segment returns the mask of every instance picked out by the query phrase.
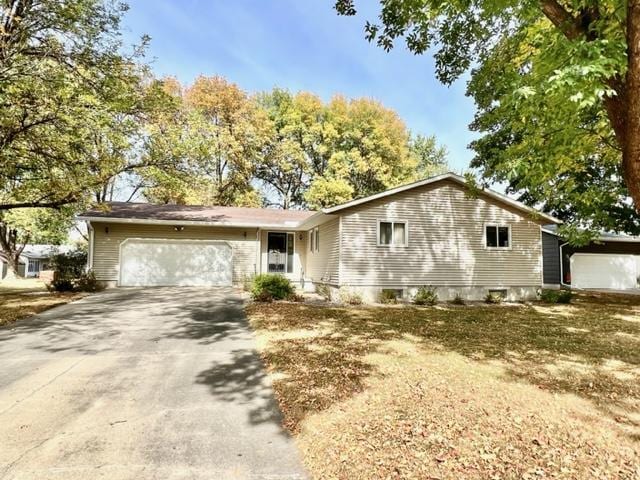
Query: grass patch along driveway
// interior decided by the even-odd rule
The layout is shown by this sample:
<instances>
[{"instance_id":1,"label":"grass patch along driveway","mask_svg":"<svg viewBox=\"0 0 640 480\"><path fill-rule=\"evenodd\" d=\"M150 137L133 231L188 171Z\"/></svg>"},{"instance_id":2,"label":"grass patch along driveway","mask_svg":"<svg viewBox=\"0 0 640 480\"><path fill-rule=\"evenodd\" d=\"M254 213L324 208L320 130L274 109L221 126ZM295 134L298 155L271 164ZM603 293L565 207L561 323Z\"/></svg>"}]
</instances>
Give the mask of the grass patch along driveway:
<instances>
[{"instance_id":1,"label":"grass patch along driveway","mask_svg":"<svg viewBox=\"0 0 640 480\"><path fill-rule=\"evenodd\" d=\"M296 435L306 463L315 478L406 478L437 479L482 478L640 478L640 297L580 296L573 305L440 306L431 308L387 307L334 308L301 304L253 304L248 307L249 318L258 335L262 355L273 378L277 397L285 416L285 426Z\"/></svg>"},{"instance_id":2,"label":"grass patch along driveway","mask_svg":"<svg viewBox=\"0 0 640 480\"><path fill-rule=\"evenodd\" d=\"M46 290L44 283L36 279L15 279L8 281L0 281L0 325L8 324L16 321L36 314L59 305L65 304L75 299L80 298L83 294L73 293L51 293Z\"/></svg>"}]
</instances>

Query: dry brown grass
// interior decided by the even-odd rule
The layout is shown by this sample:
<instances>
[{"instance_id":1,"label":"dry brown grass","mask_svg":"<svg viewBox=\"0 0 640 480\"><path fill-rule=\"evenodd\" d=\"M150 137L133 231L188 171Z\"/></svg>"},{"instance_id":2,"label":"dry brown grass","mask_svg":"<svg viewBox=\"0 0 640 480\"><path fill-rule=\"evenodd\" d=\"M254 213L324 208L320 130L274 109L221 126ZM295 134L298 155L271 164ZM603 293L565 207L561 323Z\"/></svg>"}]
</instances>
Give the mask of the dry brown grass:
<instances>
[{"instance_id":1,"label":"dry brown grass","mask_svg":"<svg viewBox=\"0 0 640 480\"><path fill-rule=\"evenodd\" d=\"M315 478L367 479L372 478L640 478L640 298L599 295L579 297L573 305L533 305L343 308L291 304L249 305L248 311L285 417L285 426L296 435L306 463Z\"/></svg>"},{"instance_id":2,"label":"dry brown grass","mask_svg":"<svg viewBox=\"0 0 640 480\"><path fill-rule=\"evenodd\" d=\"M43 283L35 279L16 279L16 280L0 282L0 325L8 324L13 322L36 314L59 305L67 303L75 299L80 298L84 294L74 293L48 293Z\"/></svg>"}]
</instances>

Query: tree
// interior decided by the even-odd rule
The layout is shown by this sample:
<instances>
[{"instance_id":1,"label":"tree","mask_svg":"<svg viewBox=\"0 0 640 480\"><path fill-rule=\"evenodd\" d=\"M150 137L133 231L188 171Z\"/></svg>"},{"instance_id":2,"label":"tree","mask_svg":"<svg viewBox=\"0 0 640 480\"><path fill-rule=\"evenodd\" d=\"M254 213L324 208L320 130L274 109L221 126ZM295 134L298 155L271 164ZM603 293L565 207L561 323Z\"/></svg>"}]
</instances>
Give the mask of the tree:
<instances>
[{"instance_id":1,"label":"tree","mask_svg":"<svg viewBox=\"0 0 640 480\"><path fill-rule=\"evenodd\" d=\"M435 136L424 136L419 134L411 137L409 145L410 153L416 160L417 166L416 165L417 178L427 178L444 173L449 169L447 161L447 157L448 153L446 147L438 145Z\"/></svg>"},{"instance_id":2,"label":"tree","mask_svg":"<svg viewBox=\"0 0 640 480\"><path fill-rule=\"evenodd\" d=\"M257 170L257 177L268 189L267 199L271 199L269 203L284 208L310 207L321 208L345 202L355 197L365 196L446 169L446 151L436 144L435 138L419 136L412 138L397 113L370 99L348 99L337 95L326 104L317 96L306 92L292 93L278 88L258 96L258 102L267 113L271 126L271 137Z\"/></svg>"},{"instance_id":3,"label":"tree","mask_svg":"<svg viewBox=\"0 0 640 480\"><path fill-rule=\"evenodd\" d=\"M309 93L301 92L294 95L285 90L276 88L269 92L258 96L259 104L266 112L270 122L270 140L256 171L257 178L267 187L268 193L267 198L274 197L268 203L287 209L305 204L305 193L314 175L322 175L326 167L327 135L326 109L320 98Z\"/></svg>"},{"instance_id":4,"label":"tree","mask_svg":"<svg viewBox=\"0 0 640 480\"><path fill-rule=\"evenodd\" d=\"M328 158L325 169L322 174L324 186L328 180L336 183L327 189L324 198L318 194L322 191L315 185L311 184L308 200L315 197L314 207L322 207L336 204L335 191L342 192L343 200L348 190L344 185L349 185L355 197L367 196L415 179L417 159L410 154L409 143L410 135L405 125L396 112L385 107L375 100L362 98L349 100L341 96L334 96L327 106L327 121L332 127L332 134L328 141Z\"/></svg>"},{"instance_id":5,"label":"tree","mask_svg":"<svg viewBox=\"0 0 640 480\"><path fill-rule=\"evenodd\" d=\"M142 84L144 69L137 63L141 55L141 49L125 56L121 51L119 23L126 6L118 1L84 0L77 2L61 2L54 0L6 0L0 15L0 151L0 212L17 208L58 207L81 201L115 175L131 168L116 152L103 149L107 136L111 147L126 148L122 143L139 120L138 116L144 111L146 91Z\"/></svg>"},{"instance_id":6,"label":"tree","mask_svg":"<svg viewBox=\"0 0 640 480\"><path fill-rule=\"evenodd\" d=\"M63 207L57 210L48 208L34 208L14 209L3 213L0 217L0 248L13 274L18 275L20 257L27 243L41 243L58 245L67 240L69 230L73 222L73 209Z\"/></svg>"},{"instance_id":7,"label":"tree","mask_svg":"<svg viewBox=\"0 0 640 480\"><path fill-rule=\"evenodd\" d=\"M366 38L389 50L397 38L404 38L410 51L422 53L435 46L436 75L444 84L450 84L473 65L469 93L477 101L479 112L471 127L487 135L472 145L477 153L474 163L488 180L505 180L528 201L535 202L556 195L571 203L571 216L587 220L591 227L605 226L597 212L603 208L626 215L629 211L627 198L631 197L636 212L640 211L640 2L636 0L598 2L591 0L576 2L554 0L443 2L428 0L381 0L380 24L366 23ZM335 5L340 14L355 15L354 0L338 0ZM552 212L560 202L551 199L544 207ZM616 230L629 228L629 221L616 225Z\"/></svg>"},{"instance_id":8,"label":"tree","mask_svg":"<svg viewBox=\"0 0 640 480\"><path fill-rule=\"evenodd\" d=\"M165 88L172 94L175 107L153 118L148 125L149 132L144 148L144 158L153 167L141 169L141 175L152 185L143 190L148 200L174 203L232 205L255 205L261 201L250 183L255 172L255 167L268 139L268 120L262 110L236 85L228 82L220 77L206 77L200 76L189 87L183 88L173 80L169 80ZM162 168L152 165L163 164Z\"/></svg>"},{"instance_id":9,"label":"tree","mask_svg":"<svg viewBox=\"0 0 640 480\"><path fill-rule=\"evenodd\" d=\"M293 94L285 90L275 89L258 97L261 106L266 110L272 125L271 140L257 172L258 178L272 190L273 204L286 208L306 206L320 208L334 205L384 190L399 184L446 170L446 150L437 145L434 137L411 136L397 113L370 99L348 99L338 95L325 104L318 96L304 92Z\"/></svg>"}]
</instances>

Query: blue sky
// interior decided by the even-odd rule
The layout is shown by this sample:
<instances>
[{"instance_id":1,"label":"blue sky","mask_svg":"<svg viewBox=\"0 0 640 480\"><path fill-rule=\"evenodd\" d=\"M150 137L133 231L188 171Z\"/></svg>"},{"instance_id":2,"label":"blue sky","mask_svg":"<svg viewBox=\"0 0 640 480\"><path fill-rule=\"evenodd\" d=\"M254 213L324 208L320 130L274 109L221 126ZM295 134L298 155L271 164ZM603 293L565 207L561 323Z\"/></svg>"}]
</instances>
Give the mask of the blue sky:
<instances>
[{"instance_id":1,"label":"blue sky","mask_svg":"<svg viewBox=\"0 0 640 480\"><path fill-rule=\"evenodd\" d=\"M335 13L332 0L129 0L130 9L124 20L125 42L136 43L143 33L152 37L149 55L156 75L174 75L183 82L189 82L199 74L224 76L248 92L268 90L275 86L295 91L304 90L316 93L326 100L338 92L350 97L372 97L398 112L412 132L433 135L450 150L449 163L457 172L467 167L473 153L465 147L474 136L468 129L474 110L473 102L464 96L465 82L460 81L448 88L435 80L433 59L428 55L414 56L400 44L389 54L364 40L363 27L365 20L375 18L377 1L359 0L360 11L357 17L340 17Z\"/></svg>"}]
</instances>

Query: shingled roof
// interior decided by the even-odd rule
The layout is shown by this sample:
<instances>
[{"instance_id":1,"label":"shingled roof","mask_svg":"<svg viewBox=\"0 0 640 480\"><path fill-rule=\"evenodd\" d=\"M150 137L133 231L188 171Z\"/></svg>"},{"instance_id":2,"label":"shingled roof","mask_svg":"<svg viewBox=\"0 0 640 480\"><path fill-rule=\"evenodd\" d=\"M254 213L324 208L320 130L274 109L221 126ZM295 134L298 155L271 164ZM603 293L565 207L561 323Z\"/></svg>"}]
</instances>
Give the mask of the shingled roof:
<instances>
[{"instance_id":1,"label":"shingled roof","mask_svg":"<svg viewBox=\"0 0 640 480\"><path fill-rule=\"evenodd\" d=\"M181 205L120 202L109 202L85 212L79 216L80 219L89 220L126 220L130 221L143 220L161 222L200 222L208 224L235 225L249 226L254 225L285 226L296 225L313 216L316 212L310 211L272 209L268 208L254 208L215 206L199 206Z\"/></svg>"}]
</instances>

